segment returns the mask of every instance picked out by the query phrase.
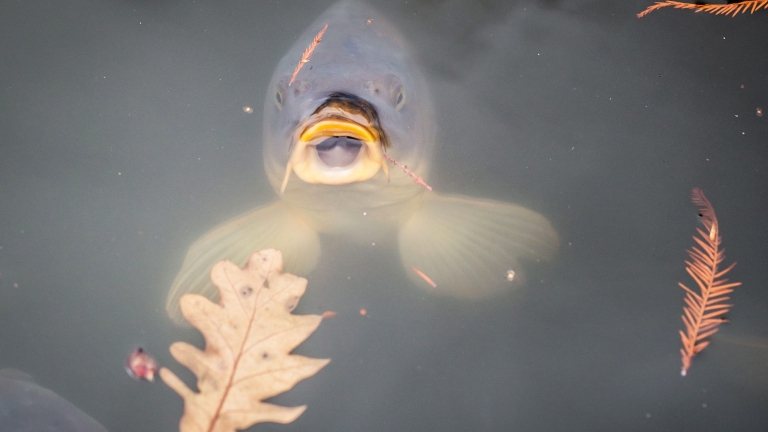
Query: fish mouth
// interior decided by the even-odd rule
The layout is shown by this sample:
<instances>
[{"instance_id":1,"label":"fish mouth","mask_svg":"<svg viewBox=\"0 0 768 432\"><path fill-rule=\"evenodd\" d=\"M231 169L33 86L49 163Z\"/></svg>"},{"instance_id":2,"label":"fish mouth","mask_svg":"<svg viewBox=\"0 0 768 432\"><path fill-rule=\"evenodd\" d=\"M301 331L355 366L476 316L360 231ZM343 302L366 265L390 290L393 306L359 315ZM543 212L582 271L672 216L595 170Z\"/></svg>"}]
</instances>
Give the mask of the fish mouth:
<instances>
[{"instance_id":1,"label":"fish mouth","mask_svg":"<svg viewBox=\"0 0 768 432\"><path fill-rule=\"evenodd\" d=\"M282 194L293 171L303 182L316 184L339 185L365 181L373 177L381 170L388 176L388 170L383 152L387 145L386 137L380 126L375 109L366 101L352 95L337 93L330 96L308 119L301 123L294 134L292 145L293 149L286 167L286 172L281 187Z\"/></svg>"}]
</instances>

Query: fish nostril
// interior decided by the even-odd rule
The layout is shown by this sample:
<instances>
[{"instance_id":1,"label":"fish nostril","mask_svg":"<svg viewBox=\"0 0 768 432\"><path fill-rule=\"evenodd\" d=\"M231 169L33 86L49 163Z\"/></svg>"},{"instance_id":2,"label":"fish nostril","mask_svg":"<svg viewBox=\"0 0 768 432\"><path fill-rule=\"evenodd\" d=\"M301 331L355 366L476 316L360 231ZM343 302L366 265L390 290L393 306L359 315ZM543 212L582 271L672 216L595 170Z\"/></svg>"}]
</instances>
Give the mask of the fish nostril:
<instances>
[{"instance_id":1,"label":"fish nostril","mask_svg":"<svg viewBox=\"0 0 768 432\"><path fill-rule=\"evenodd\" d=\"M301 80L296 82L293 87L294 89L294 96L298 96L306 92L311 89L312 86L310 82L305 81Z\"/></svg>"},{"instance_id":2,"label":"fish nostril","mask_svg":"<svg viewBox=\"0 0 768 432\"><path fill-rule=\"evenodd\" d=\"M365 90L371 94L373 94L377 95L380 93L380 89L376 84L374 81L368 81L364 86Z\"/></svg>"}]
</instances>

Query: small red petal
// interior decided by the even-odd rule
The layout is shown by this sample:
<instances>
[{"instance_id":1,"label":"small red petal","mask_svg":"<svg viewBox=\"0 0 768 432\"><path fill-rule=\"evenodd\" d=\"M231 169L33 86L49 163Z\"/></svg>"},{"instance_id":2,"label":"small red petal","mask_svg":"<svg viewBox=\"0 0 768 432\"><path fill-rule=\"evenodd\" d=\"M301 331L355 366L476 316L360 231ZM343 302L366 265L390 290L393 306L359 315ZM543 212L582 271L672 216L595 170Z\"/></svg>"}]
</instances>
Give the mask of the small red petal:
<instances>
[{"instance_id":1,"label":"small red petal","mask_svg":"<svg viewBox=\"0 0 768 432\"><path fill-rule=\"evenodd\" d=\"M129 354L126 360L125 365L126 372L133 378L137 380L144 379L144 380L153 381L154 375L158 365L154 359L141 348L137 348Z\"/></svg>"}]
</instances>

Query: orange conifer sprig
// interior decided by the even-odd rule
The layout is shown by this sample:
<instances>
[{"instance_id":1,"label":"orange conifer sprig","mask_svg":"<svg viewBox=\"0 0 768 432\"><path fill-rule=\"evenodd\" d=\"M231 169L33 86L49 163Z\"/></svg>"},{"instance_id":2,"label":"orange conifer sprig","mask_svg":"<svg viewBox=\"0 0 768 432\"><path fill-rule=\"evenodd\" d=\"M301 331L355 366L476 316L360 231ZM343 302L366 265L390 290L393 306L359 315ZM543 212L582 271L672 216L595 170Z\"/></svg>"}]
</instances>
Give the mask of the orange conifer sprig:
<instances>
[{"instance_id":1,"label":"orange conifer sprig","mask_svg":"<svg viewBox=\"0 0 768 432\"><path fill-rule=\"evenodd\" d=\"M687 251L691 261L686 261L686 270L700 288L698 294L680 282L680 287L686 291L684 313L682 317L686 331L680 331L683 346L681 350L682 360L681 376L686 376L693 357L709 345L709 341L705 339L717 332L719 324L728 320L723 315L727 313L732 305L723 303L731 298L726 295L732 292L735 287L740 286L741 282L730 282L722 277L735 267L735 262L726 268L719 271L719 265L725 260L724 251L721 247L722 239L719 233L718 221L713 208L701 189L695 187L692 192L692 200L698 207L705 230L697 228L698 236L693 237L699 247L695 246Z\"/></svg>"},{"instance_id":2,"label":"orange conifer sprig","mask_svg":"<svg viewBox=\"0 0 768 432\"><path fill-rule=\"evenodd\" d=\"M727 4L699 4L674 1L665 1L657 2L646 9L637 15L639 19L653 11L666 7L672 7L678 9L692 9L697 12L703 12L712 13L718 15L730 15L734 17L740 13L746 13L748 10L751 14L760 9L768 9L768 0L749 0L740 2Z\"/></svg>"},{"instance_id":3,"label":"orange conifer sprig","mask_svg":"<svg viewBox=\"0 0 768 432\"><path fill-rule=\"evenodd\" d=\"M299 72L303 68L304 64L309 62L313 52L319 43L321 42L322 38L328 27L327 23L321 31L316 35L310 45L306 48L302 54L302 57L299 61L293 73L288 85L291 86Z\"/></svg>"}]
</instances>

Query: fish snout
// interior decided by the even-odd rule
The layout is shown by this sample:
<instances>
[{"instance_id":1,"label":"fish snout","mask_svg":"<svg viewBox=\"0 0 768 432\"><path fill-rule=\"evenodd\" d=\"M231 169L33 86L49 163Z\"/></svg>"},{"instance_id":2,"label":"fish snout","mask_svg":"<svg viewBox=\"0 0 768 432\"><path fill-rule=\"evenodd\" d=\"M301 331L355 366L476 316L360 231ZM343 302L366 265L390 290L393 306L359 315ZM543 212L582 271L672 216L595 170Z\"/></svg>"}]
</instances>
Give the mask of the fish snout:
<instances>
[{"instance_id":1,"label":"fish snout","mask_svg":"<svg viewBox=\"0 0 768 432\"><path fill-rule=\"evenodd\" d=\"M314 113L305 124L307 125L298 129L281 188L281 194L285 189L292 171L305 183L340 185L369 180L381 170L388 176L388 171L383 152L385 141L383 132L366 116L333 107Z\"/></svg>"}]
</instances>

